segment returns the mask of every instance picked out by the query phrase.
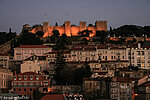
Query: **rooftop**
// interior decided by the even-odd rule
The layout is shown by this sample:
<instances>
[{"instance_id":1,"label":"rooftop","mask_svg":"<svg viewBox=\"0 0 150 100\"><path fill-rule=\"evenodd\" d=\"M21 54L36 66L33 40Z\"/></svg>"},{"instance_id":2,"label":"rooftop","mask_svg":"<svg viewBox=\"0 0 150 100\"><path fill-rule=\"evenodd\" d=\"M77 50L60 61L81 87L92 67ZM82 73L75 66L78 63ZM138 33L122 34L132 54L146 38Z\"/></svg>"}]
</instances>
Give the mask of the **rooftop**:
<instances>
[{"instance_id":1,"label":"rooftop","mask_svg":"<svg viewBox=\"0 0 150 100\"><path fill-rule=\"evenodd\" d=\"M23 45L19 47L15 47L18 48L51 48L51 47L43 45Z\"/></svg>"}]
</instances>

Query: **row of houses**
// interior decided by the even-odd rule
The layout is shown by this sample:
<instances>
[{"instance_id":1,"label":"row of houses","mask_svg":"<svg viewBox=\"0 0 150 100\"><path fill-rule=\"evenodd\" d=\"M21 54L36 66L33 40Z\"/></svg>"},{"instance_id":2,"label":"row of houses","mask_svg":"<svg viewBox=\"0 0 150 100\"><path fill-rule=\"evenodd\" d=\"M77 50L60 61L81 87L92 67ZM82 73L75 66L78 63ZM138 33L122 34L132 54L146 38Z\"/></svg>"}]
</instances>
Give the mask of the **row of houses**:
<instances>
[{"instance_id":1,"label":"row of houses","mask_svg":"<svg viewBox=\"0 0 150 100\"><path fill-rule=\"evenodd\" d=\"M150 50L148 46L142 46L140 44L133 46L127 46L105 45L100 45L96 46L90 45L75 45L71 47L67 50L62 51L62 55L65 60L65 63L69 66L81 67L86 61L90 65L93 75L89 78L84 80L84 90L86 93L101 94L102 97L107 92L108 98L122 100L126 99L131 100L138 97L137 96L141 95L140 92L136 93L135 88L141 87L145 89L148 89L144 87L150 85L146 84L150 81L146 81L139 85L136 84L138 80L142 79L146 74L147 76L150 63L150 57L149 59ZM60 92L64 91L64 93L68 93L72 91L72 89L79 89L75 92L80 92L83 88L79 86L51 86L51 75L54 74L54 67L56 59L57 59L58 51L54 51L51 47L43 45L24 45L19 47L14 48L14 56L12 60L9 55L5 54L0 54L0 58L1 58L0 62L1 66L0 77L0 84L1 88L7 88L12 86L13 93L17 93L17 95L22 96L27 96L33 98L33 94L38 89L41 93L56 92ZM21 68L19 74L14 74L7 69L15 62L15 63L19 62ZM129 65L137 66L142 70L134 71L128 68ZM45 75L42 72L47 69L50 73L50 75ZM144 93L148 93L145 90Z\"/></svg>"}]
</instances>

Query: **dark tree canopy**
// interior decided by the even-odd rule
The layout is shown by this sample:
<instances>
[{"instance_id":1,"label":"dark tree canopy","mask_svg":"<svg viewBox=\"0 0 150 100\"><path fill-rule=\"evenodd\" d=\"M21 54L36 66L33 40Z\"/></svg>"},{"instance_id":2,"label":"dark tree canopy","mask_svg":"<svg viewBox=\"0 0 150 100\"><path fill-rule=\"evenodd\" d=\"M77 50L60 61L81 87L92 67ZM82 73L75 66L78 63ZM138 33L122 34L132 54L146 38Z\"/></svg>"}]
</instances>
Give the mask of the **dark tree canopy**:
<instances>
[{"instance_id":1,"label":"dark tree canopy","mask_svg":"<svg viewBox=\"0 0 150 100\"><path fill-rule=\"evenodd\" d=\"M27 31L26 31L23 33L22 34L17 40L18 47L21 43L21 45L38 45L44 43L37 37L36 36L36 35L32 33L30 33Z\"/></svg>"},{"instance_id":2,"label":"dark tree canopy","mask_svg":"<svg viewBox=\"0 0 150 100\"><path fill-rule=\"evenodd\" d=\"M135 36L140 37L144 35L148 35L149 36L148 32L149 34L150 32L150 31L148 27L145 27L133 25L125 25L123 26L122 26L112 30L110 34L112 37L115 33L115 36L119 37L117 36L128 37Z\"/></svg>"},{"instance_id":3,"label":"dark tree canopy","mask_svg":"<svg viewBox=\"0 0 150 100\"><path fill-rule=\"evenodd\" d=\"M8 41L16 37L17 34L14 32L12 33L10 28L9 33L4 32L0 32L0 45L7 42Z\"/></svg>"},{"instance_id":4,"label":"dark tree canopy","mask_svg":"<svg viewBox=\"0 0 150 100\"><path fill-rule=\"evenodd\" d=\"M55 35L57 38L60 34L58 30L53 30L52 32L54 37Z\"/></svg>"},{"instance_id":5,"label":"dark tree canopy","mask_svg":"<svg viewBox=\"0 0 150 100\"><path fill-rule=\"evenodd\" d=\"M42 37L43 37L44 33L43 31L37 31L36 34L37 36Z\"/></svg>"}]
</instances>

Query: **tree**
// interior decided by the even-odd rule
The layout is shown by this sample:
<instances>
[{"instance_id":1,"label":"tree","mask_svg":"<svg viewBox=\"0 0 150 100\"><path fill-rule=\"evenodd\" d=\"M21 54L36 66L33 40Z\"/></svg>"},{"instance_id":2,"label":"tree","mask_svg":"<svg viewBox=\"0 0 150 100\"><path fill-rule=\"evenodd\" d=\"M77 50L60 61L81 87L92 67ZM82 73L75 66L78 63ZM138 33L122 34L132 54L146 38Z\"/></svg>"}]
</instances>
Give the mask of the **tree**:
<instances>
[{"instance_id":1,"label":"tree","mask_svg":"<svg viewBox=\"0 0 150 100\"><path fill-rule=\"evenodd\" d=\"M32 33L30 33L26 30L27 31L23 31L25 32L21 34L23 35L20 35L17 39L17 43L15 43L19 45L17 46L22 45L39 45L43 43L37 36L36 38L36 35Z\"/></svg>"},{"instance_id":2,"label":"tree","mask_svg":"<svg viewBox=\"0 0 150 100\"><path fill-rule=\"evenodd\" d=\"M37 31L36 34L37 36L42 37L43 37L44 33L43 31Z\"/></svg>"},{"instance_id":3,"label":"tree","mask_svg":"<svg viewBox=\"0 0 150 100\"><path fill-rule=\"evenodd\" d=\"M87 25L90 27L94 25L92 24Z\"/></svg>"},{"instance_id":4,"label":"tree","mask_svg":"<svg viewBox=\"0 0 150 100\"><path fill-rule=\"evenodd\" d=\"M107 38L108 33L104 31L96 31L96 37L100 37L100 42L103 44L106 40L106 36Z\"/></svg>"},{"instance_id":5,"label":"tree","mask_svg":"<svg viewBox=\"0 0 150 100\"><path fill-rule=\"evenodd\" d=\"M63 72L61 72L66 65L65 63L65 59L61 50L56 52L58 53L57 54L55 64L55 73L54 78L57 82L57 84L61 84L62 83L62 79L61 74Z\"/></svg>"},{"instance_id":6,"label":"tree","mask_svg":"<svg viewBox=\"0 0 150 100\"><path fill-rule=\"evenodd\" d=\"M55 26L58 26L58 23L56 21Z\"/></svg>"},{"instance_id":7,"label":"tree","mask_svg":"<svg viewBox=\"0 0 150 100\"><path fill-rule=\"evenodd\" d=\"M58 30L54 30L52 31L53 35L51 36L59 37L60 34Z\"/></svg>"}]
</instances>

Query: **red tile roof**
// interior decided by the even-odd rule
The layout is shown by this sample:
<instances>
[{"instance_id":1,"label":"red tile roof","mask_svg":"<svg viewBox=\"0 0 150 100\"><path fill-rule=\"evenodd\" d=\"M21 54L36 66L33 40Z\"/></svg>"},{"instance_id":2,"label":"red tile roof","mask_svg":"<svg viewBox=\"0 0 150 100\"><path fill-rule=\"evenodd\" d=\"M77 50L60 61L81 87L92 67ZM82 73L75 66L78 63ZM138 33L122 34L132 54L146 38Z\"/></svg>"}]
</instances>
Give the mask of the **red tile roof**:
<instances>
[{"instance_id":1,"label":"red tile roof","mask_svg":"<svg viewBox=\"0 0 150 100\"><path fill-rule=\"evenodd\" d=\"M44 96L39 100L65 100L64 96L61 94L48 94Z\"/></svg>"},{"instance_id":2,"label":"red tile roof","mask_svg":"<svg viewBox=\"0 0 150 100\"><path fill-rule=\"evenodd\" d=\"M43 45L23 45L19 47L15 47L18 48L51 48L51 47Z\"/></svg>"},{"instance_id":3,"label":"red tile roof","mask_svg":"<svg viewBox=\"0 0 150 100\"><path fill-rule=\"evenodd\" d=\"M39 75L35 72L25 72L24 73L20 73L17 75Z\"/></svg>"},{"instance_id":4,"label":"red tile roof","mask_svg":"<svg viewBox=\"0 0 150 100\"><path fill-rule=\"evenodd\" d=\"M70 51L69 50L65 50L61 53L66 54L70 54ZM46 54L57 54L57 51L53 51L48 53Z\"/></svg>"}]
</instances>

